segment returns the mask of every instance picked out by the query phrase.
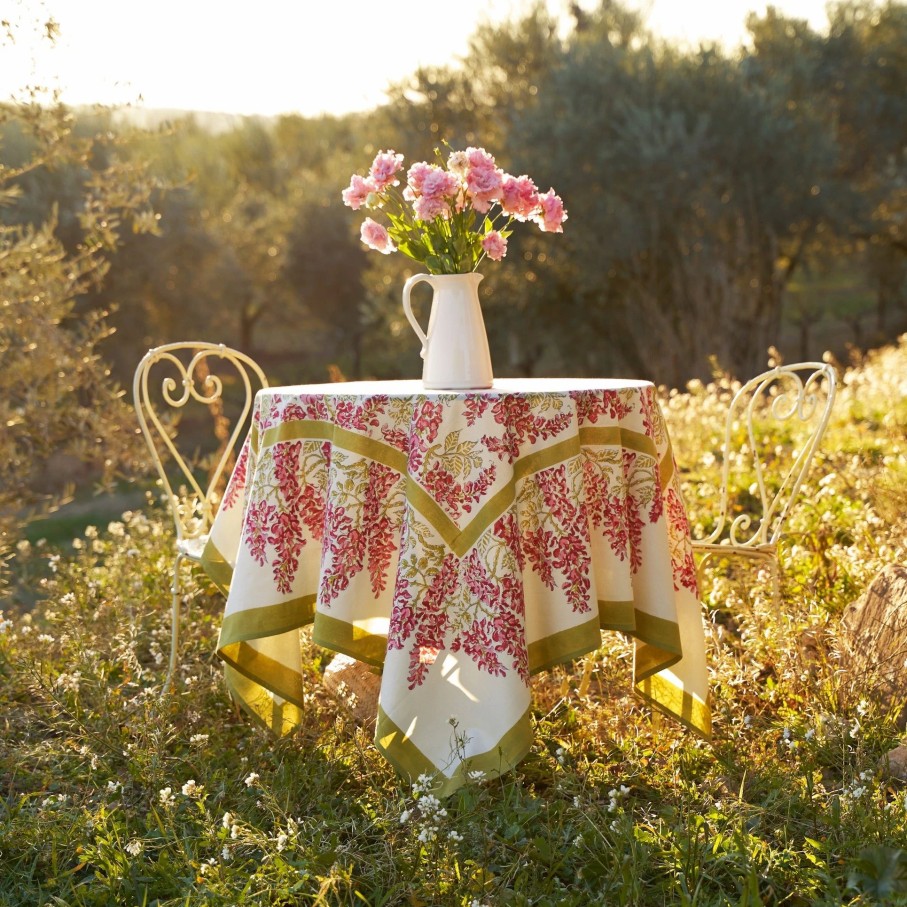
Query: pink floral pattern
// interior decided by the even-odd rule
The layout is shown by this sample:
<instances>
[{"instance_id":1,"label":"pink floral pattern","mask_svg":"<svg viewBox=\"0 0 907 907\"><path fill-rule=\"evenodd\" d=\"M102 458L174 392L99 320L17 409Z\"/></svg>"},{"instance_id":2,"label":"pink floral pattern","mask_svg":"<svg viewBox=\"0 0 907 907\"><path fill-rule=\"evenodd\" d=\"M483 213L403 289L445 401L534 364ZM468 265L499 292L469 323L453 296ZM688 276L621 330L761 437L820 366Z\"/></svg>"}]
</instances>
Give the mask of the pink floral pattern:
<instances>
[{"instance_id":1,"label":"pink floral pattern","mask_svg":"<svg viewBox=\"0 0 907 907\"><path fill-rule=\"evenodd\" d=\"M225 495L224 510L244 501L243 544L253 562L269 569L275 591L287 596L312 589L312 577L301 566L304 553L312 544L319 569L318 608L330 609L361 573L375 599L389 596L387 650L407 653L409 689L423 685L432 665L443 652L462 653L483 673L500 678L512 673L528 684L529 670L525 628L524 578L528 572L580 616L597 608L591 576L595 538L635 576L643 566L646 527L664 522L669 538L675 589L697 590L686 512L674 477L662 488L660 465L671 449L653 388L579 391L568 394L518 394L498 392L442 397L344 394L340 385L336 394L264 394L254 418L260 442L257 454L244 447ZM581 451L513 478L517 461L577 435L581 426L619 424L643 440L631 445L583 442ZM446 541L482 518L487 520L467 550L458 555ZM419 511L406 490L418 484L450 525ZM485 506L513 481L513 502L494 518L483 517ZM326 422L348 432L343 442L319 440L324 431L306 425Z\"/></svg>"}]
</instances>

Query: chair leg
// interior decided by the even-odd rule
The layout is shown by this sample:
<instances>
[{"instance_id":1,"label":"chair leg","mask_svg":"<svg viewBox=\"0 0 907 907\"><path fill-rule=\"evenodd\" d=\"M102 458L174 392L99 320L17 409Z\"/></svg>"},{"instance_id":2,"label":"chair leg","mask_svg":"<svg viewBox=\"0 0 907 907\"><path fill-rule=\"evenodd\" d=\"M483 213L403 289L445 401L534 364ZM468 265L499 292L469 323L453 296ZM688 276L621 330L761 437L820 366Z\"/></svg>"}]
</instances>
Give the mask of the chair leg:
<instances>
[{"instance_id":1,"label":"chair leg","mask_svg":"<svg viewBox=\"0 0 907 907\"><path fill-rule=\"evenodd\" d=\"M172 594L171 613L171 647L168 671L164 683L162 692L165 696L169 692L176 666L179 638L180 616L179 581L180 568L183 558L183 554L178 554L175 561L171 589Z\"/></svg>"}]
</instances>

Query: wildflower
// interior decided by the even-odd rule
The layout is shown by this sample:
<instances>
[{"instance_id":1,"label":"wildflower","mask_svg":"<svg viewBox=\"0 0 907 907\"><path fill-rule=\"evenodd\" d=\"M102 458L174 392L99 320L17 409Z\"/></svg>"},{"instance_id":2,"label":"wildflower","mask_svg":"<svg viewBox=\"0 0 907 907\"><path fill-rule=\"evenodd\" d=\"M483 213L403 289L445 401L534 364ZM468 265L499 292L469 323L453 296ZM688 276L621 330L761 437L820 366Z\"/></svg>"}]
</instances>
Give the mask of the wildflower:
<instances>
[{"instance_id":1,"label":"wildflower","mask_svg":"<svg viewBox=\"0 0 907 907\"><path fill-rule=\"evenodd\" d=\"M45 633L38 636L38 641L42 643L51 644L55 642L55 640L53 636Z\"/></svg>"},{"instance_id":2,"label":"wildflower","mask_svg":"<svg viewBox=\"0 0 907 907\"><path fill-rule=\"evenodd\" d=\"M175 803L175 798L170 787L165 787L159 791L159 802L165 807L172 807Z\"/></svg>"},{"instance_id":3,"label":"wildflower","mask_svg":"<svg viewBox=\"0 0 907 907\"><path fill-rule=\"evenodd\" d=\"M90 525L85 528L84 532L84 536L89 539L96 539L98 536L98 530L96 526Z\"/></svg>"},{"instance_id":4,"label":"wildflower","mask_svg":"<svg viewBox=\"0 0 907 907\"><path fill-rule=\"evenodd\" d=\"M405 824L410 820L411 814L409 810L404 810L400 816L400 824Z\"/></svg>"},{"instance_id":5,"label":"wildflower","mask_svg":"<svg viewBox=\"0 0 907 907\"><path fill-rule=\"evenodd\" d=\"M228 845L224 845L221 852L222 860L226 862L232 860L232 850Z\"/></svg>"},{"instance_id":6,"label":"wildflower","mask_svg":"<svg viewBox=\"0 0 907 907\"><path fill-rule=\"evenodd\" d=\"M436 826L425 824L419 832L418 839L420 843L430 843L436 840L438 830Z\"/></svg>"},{"instance_id":7,"label":"wildflower","mask_svg":"<svg viewBox=\"0 0 907 907\"><path fill-rule=\"evenodd\" d=\"M122 782L118 781L107 781L107 788L108 792L112 793L116 793L122 790L123 788Z\"/></svg>"},{"instance_id":8,"label":"wildflower","mask_svg":"<svg viewBox=\"0 0 907 907\"><path fill-rule=\"evenodd\" d=\"M485 771L481 770L472 770L468 772L468 779L472 781L479 781L484 780L486 775Z\"/></svg>"},{"instance_id":9,"label":"wildflower","mask_svg":"<svg viewBox=\"0 0 907 907\"><path fill-rule=\"evenodd\" d=\"M61 673L55 680L55 687L62 689L65 692L78 692L82 675L80 671L75 671L71 673Z\"/></svg>"},{"instance_id":10,"label":"wildflower","mask_svg":"<svg viewBox=\"0 0 907 907\"><path fill-rule=\"evenodd\" d=\"M232 814L228 811L224 813L222 820L222 827L227 830L231 829L234 824L234 818Z\"/></svg>"},{"instance_id":11,"label":"wildflower","mask_svg":"<svg viewBox=\"0 0 907 907\"><path fill-rule=\"evenodd\" d=\"M279 833L276 839L276 848L279 853L286 849L289 839L288 835L284 833Z\"/></svg>"},{"instance_id":12,"label":"wildflower","mask_svg":"<svg viewBox=\"0 0 907 907\"><path fill-rule=\"evenodd\" d=\"M138 839L134 839L126 845L125 850L131 855L135 857L139 856L144 851L145 847L144 842Z\"/></svg>"},{"instance_id":13,"label":"wildflower","mask_svg":"<svg viewBox=\"0 0 907 907\"><path fill-rule=\"evenodd\" d=\"M28 539L23 539L17 542L16 549L21 554L26 554L30 551L31 545Z\"/></svg>"},{"instance_id":14,"label":"wildflower","mask_svg":"<svg viewBox=\"0 0 907 907\"><path fill-rule=\"evenodd\" d=\"M4 618L4 612L0 609L0 633L4 633L8 631L13 625L11 620Z\"/></svg>"},{"instance_id":15,"label":"wildflower","mask_svg":"<svg viewBox=\"0 0 907 907\"><path fill-rule=\"evenodd\" d=\"M121 538L125 536L125 527L122 522L114 521L108 524L107 530L110 535L115 538Z\"/></svg>"},{"instance_id":16,"label":"wildflower","mask_svg":"<svg viewBox=\"0 0 907 907\"><path fill-rule=\"evenodd\" d=\"M556 759L560 765L564 765L565 759L565 750L562 748L558 748L555 753Z\"/></svg>"},{"instance_id":17,"label":"wildflower","mask_svg":"<svg viewBox=\"0 0 907 907\"><path fill-rule=\"evenodd\" d=\"M208 743L209 738L209 734L195 734L190 737L190 745L195 746L203 746Z\"/></svg>"},{"instance_id":18,"label":"wildflower","mask_svg":"<svg viewBox=\"0 0 907 907\"><path fill-rule=\"evenodd\" d=\"M182 794L187 797L191 797L195 798L200 797L204 790L203 786L197 784L194 779L189 779L182 787Z\"/></svg>"},{"instance_id":19,"label":"wildflower","mask_svg":"<svg viewBox=\"0 0 907 907\"><path fill-rule=\"evenodd\" d=\"M463 835L455 830L450 830L448 833L448 839L455 843L459 843L463 841Z\"/></svg>"},{"instance_id":20,"label":"wildflower","mask_svg":"<svg viewBox=\"0 0 907 907\"><path fill-rule=\"evenodd\" d=\"M418 776L416 781L412 785L412 793L417 796L426 791L430 790L432 783L432 777L425 773L423 773Z\"/></svg>"},{"instance_id":21,"label":"wildflower","mask_svg":"<svg viewBox=\"0 0 907 907\"><path fill-rule=\"evenodd\" d=\"M252 771L244 780L245 785L250 788L254 786L258 781L260 777L258 773Z\"/></svg>"}]
</instances>

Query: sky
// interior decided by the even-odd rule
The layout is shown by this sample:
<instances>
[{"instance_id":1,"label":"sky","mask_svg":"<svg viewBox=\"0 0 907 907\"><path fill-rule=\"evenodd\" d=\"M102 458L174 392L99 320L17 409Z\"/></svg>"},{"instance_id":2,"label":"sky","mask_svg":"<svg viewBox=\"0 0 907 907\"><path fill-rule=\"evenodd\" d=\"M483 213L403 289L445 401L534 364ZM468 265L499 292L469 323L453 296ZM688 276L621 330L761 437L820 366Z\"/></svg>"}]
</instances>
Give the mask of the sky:
<instances>
[{"instance_id":1,"label":"sky","mask_svg":"<svg viewBox=\"0 0 907 907\"><path fill-rule=\"evenodd\" d=\"M94 103L252 115L343 113L371 108L381 103L388 84L402 79L421 65L453 64L468 50L468 39L481 21L497 22L530 9L532 0L397 0L387 5L365 0L146 0L0 0L0 20L13 22L14 44L0 32L0 101L33 84L59 89L64 102L74 105ZM649 28L664 37L696 46L700 40L718 41L733 49L745 38L745 16L750 10L763 14L767 3L754 0L626 0L626 5L646 12ZM825 0L776 0L773 6L822 30L826 26ZM34 24L54 17L61 30L54 46L41 39ZM563 14L568 0L545 0L552 13ZM596 0L581 0L585 9L597 6Z\"/></svg>"}]
</instances>

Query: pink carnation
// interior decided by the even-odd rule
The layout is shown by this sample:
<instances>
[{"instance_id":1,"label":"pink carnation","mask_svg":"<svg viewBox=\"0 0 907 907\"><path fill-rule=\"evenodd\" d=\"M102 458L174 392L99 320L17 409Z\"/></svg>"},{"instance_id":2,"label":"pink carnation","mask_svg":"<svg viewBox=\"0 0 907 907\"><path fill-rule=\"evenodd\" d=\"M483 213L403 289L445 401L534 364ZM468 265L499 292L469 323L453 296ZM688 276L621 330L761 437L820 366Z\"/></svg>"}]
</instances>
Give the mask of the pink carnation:
<instances>
[{"instance_id":1,"label":"pink carnation","mask_svg":"<svg viewBox=\"0 0 907 907\"><path fill-rule=\"evenodd\" d=\"M540 205L539 194L534 182L527 176L514 177L506 174L503 179L501 205L504 213L515 218L520 221L525 221L537 213Z\"/></svg>"},{"instance_id":2,"label":"pink carnation","mask_svg":"<svg viewBox=\"0 0 907 907\"><path fill-rule=\"evenodd\" d=\"M494 230L486 234L483 238L481 242L482 247L490 260L499 261L506 255L507 247L507 241L498 231Z\"/></svg>"},{"instance_id":3,"label":"pink carnation","mask_svg":"<svg viewBox=\"0 0 907 907\"><path fill-rule=\"evenodd\" d=\"M488 211L492 203L501 199L504 172L497 168L494 157L481 148L469 147L465 152L469 167L466 176L466 191L476 211L483 213Z\"/></svg>"},{"instance_id":4,"label":"pink carnation","mask_svg":"<svg viewBox=\"0 0 907 907\"><path fill-rule=\"evenodd\" d=\"M448 201L442 197L420 196L413 202L414 213L419 220L426 221L430 221L437 217L447 217L450 212L450 206Z\"/></svg>"},{"instance_id":5,"label":"pink carnation","mask_svg":"<svg viewBox=\"0 0 907 907\"><path fill-rule=\"evenodd\" d=\"M370 248L385 254L389 254L396 251L396 247L391 240L387 231L382 225L370 218L366 218L361 227L360 235L362 241Z\"/></svg>"},{"instance_id":6,"label":"pink carnation","mask_svg":"<svg viewBox=\"0 0 907 907\"><path fill-rule=\"evenodd\" d=\"M342 196L343 202L354 210L358 210L365 202L369 194L376 191L376 185L369 180L357 175L353 175L349 187L342 191Z\"/></svg>"},{"instance_id":7,"label":"pink carnation","mask_svg":"<svg viewBox=\"0 0 907 907\"><path fill-rule=\"evenodd\" d=\"M552 188L546 193L540 196L539 201L541 210L535 219L543 232L551 232L562 233L562 223L568 218L561 199Z\"/></svg>"},{"instance_id":8,"label":"pink carnation","mask_svg":"<svg viewBox=\"0 0 907 907\"><path fill-rule=\"evenodd\" d=\"M482 148L468 147L465 152L466 157L470 168L481 170L496 170L496 162L494 157Z\"/></svg>"},{"instance_id":9,"label":"pink carnation","mask_svg":"<svg viewBox=\"0 0 907 907\"><path fill-rule=\"evenodd\" d=\"M370 177L377 191L381 191L388 186L400 184L395 175L403 168L403 155L390 150L377 154L370 168Z\"/></svg>"},{"instance_id":10,"label":"pink carnation","mask_svg":"<svg viewBox=\"0 0 907 907\"><path fill-rule=\"evenodd\" d=\"M478 212L483 213L487 212L493 202L500 200L503 186L502 171L495 169L471 169L468 173L466 179L466 193L471 197L473 206Z\"/></svg>"},{"instance_id":11,"label":"pink carnation","mask_svg":"<svg viewBox=\"0 0 907 907\"><path fill-rule=\"evenodd\" d=\"M420 162L412 165L409 170L407 176L407 188L406 197L412 199L422 194L424 181L426 177L434 168L430 165L424 162Z\"/></svg>"}]
</instances>

